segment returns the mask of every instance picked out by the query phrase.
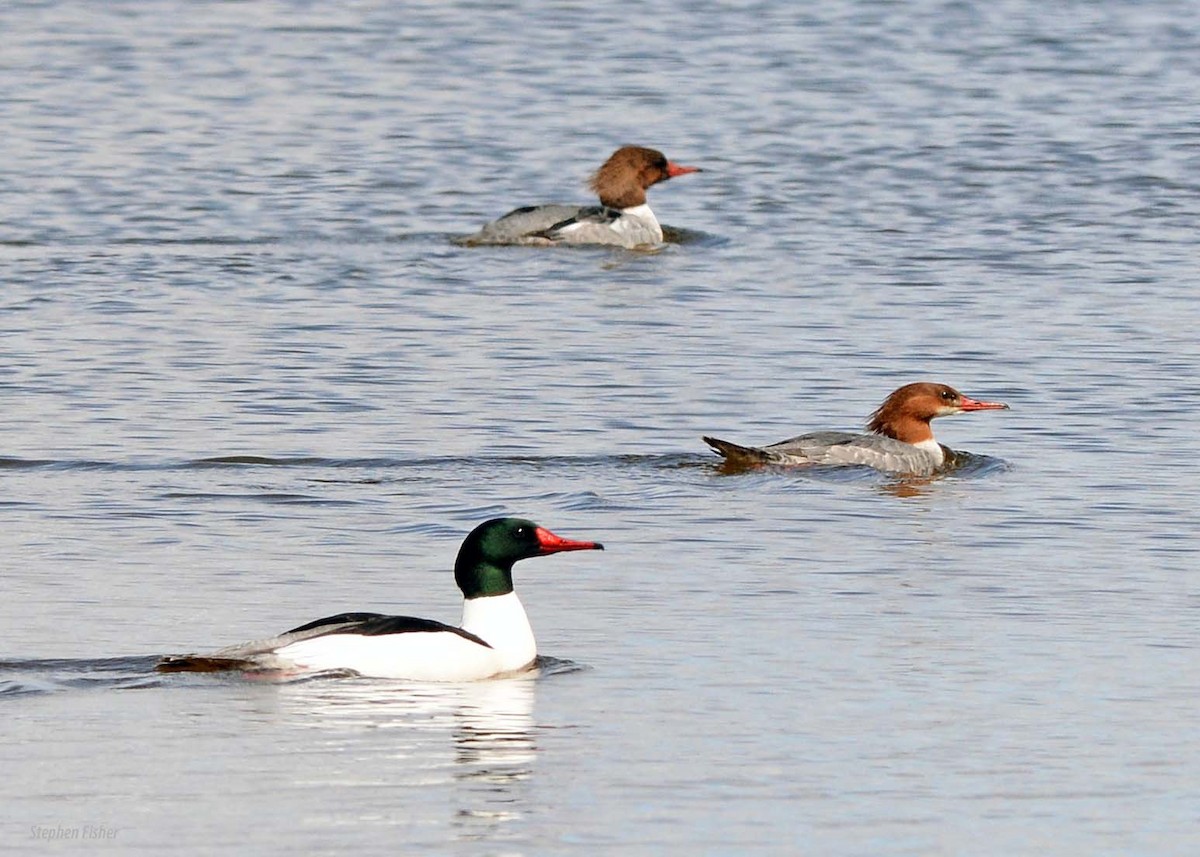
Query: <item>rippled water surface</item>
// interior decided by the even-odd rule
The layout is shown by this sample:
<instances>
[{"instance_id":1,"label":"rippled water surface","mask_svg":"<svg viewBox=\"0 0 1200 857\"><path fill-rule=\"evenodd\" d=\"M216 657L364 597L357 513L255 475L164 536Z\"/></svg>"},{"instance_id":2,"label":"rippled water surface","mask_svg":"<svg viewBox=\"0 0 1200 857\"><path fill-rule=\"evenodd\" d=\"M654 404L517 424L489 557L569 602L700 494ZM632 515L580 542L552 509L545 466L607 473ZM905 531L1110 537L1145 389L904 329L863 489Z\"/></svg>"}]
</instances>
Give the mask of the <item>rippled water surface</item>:
<instances>
[{"instance_id":1,"label":"rippled water surface","mask_svg":"<svg viewBox=\"0 0 1200 857\"><path fill-rule=\"evenodd\" d=\"M0 6L0 485L0 711L0 849L14 851L451 854L1194 854L1200 821L1196 427L1200 382L1195 236L1200 205L1200 32L1191 3L829 2L821 4L63 3ZM350 609L457 618L461 603L449 570L462 535L484 518L512 512L609 549L524 562L516 576L545 658L537 675L445 688L351 678L279 682L153 673L156 654L214 649ZM962 469L936 480L901 480L855 470L721 472L700 434L759 444L817 428L854 429L899 384L936 379L1013 408L938 421L939 440L970 455ZM588 201L585 178L618 144L650 144L706 170L652 189L650 201L677 241L657 252L456 247L451 240L519 204Z\"/></svg>"}]
</instances>

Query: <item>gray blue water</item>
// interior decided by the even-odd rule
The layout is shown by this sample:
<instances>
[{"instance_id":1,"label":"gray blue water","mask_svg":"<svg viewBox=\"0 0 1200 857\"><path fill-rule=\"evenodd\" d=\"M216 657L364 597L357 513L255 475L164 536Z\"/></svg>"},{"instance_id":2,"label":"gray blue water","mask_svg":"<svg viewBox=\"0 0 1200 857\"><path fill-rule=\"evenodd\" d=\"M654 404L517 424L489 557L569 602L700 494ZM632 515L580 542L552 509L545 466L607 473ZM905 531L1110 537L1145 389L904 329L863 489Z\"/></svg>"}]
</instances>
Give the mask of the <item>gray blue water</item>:
<instances>
[{"instance_id":1,"label":"gray blue water","mask_svg":"<svg viewBox=\"0 0 1200 857\"><path fill-rule=\"evenodd\" d=\"M691 4L58 2L0 5L0 712L0 849L13 853L463 854L1194 855L1200 826L1200 616L1197 410L1200 406L1196 233L1200 204L1200 24L1193 3L872 2ZM516 580L547 662L527 679L443 687L353 679L277 683L152 673L153 657L254 639L345 609L409 613L455 622L461 604L449 570L463 534L500 513L524 514L566 536L603 540L606 553L518 565ZM938 421L939 440L973 455L970 467L941 479L907 482L860 471L722 475L700 434L759 444L818 428L855 429L895 386L925 378L1013 408ZM653 188L650 203L679 240L660 253L455 247L450 240L523 203L588 201L585 178L618 144L649 144L705 171Z\"/></svg>"}]
</instances>

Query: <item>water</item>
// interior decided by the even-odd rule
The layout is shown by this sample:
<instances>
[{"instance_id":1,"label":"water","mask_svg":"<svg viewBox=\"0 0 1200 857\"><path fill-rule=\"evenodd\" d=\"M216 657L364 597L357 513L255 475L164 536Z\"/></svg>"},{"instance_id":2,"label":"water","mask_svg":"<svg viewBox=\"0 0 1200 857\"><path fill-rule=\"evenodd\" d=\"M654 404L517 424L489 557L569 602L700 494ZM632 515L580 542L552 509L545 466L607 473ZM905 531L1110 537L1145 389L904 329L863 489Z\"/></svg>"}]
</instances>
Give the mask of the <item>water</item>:
<instances>
[{"instance_id":1,"label":"water","mask_svg":"<svg viewBox=\"0 0 1200 857\"><path fill-rule=\"evenodd\" d=\"M0 268L2 593L0 846L8 851L541 854L1192 854L1200 757L1195 414L1200 401L1194 237L1200 203L1199 37L1191 4L860 3L707 5L11 3L0 9ZM482 519L510 511L609 549L522 563L517 582L547 660L537 677L443 688L345 678L277 683L152 673L153 656L255 639L340 610L383 610L454 621L460 605L448 571L461 536ZM938 422L939 440L973 454L968 467L943 479L909 482L858 472L720 474L699 435L768 443L810 429L856 427L894 386L928 377L1014 408ZM623 142L651 145L707 171L653 189L651 203L680 240L660 253L457 248L449 240L522 203L584 200L586 175Z\"/></svg>"}]
</instances>

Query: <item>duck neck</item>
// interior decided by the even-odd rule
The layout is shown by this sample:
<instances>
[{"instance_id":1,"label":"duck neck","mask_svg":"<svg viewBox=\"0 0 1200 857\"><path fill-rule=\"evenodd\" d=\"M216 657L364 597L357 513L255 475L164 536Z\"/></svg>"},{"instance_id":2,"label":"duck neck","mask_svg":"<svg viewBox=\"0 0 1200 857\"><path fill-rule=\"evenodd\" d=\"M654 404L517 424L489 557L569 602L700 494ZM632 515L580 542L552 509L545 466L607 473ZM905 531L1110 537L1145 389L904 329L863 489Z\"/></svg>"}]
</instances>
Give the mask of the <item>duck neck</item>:
<instances>
[{"instance_id":1,"label":"duck neck","mask_svg":"<svg viewBox=\"0 0 1200 857\"><path fill-rule=\"evenodd\" d=\"M632 243L641 244L654 244L661 243L664 239L662 228L648 204L622 209L622 217L613 224L613 229L623 236L627 236Z\"/></svg>"},{"instance_id":2,"label":"duck neck","mask_svg":"<svg viewBox=\"0 0 1200 857\"><path fill-rule=\"evenodd\" d=\"M941 444L931 437L930 439L913 444L913 446L930 455L938 468L945 463L946 455L946 451Z\"/></svg>"},{"instance_id":3,"label":"duck neck","mask_svg":"<svg viewBox=\"0 0 1200 857\"><path fill-rule=\"evenodd\" d=\"M871 431L912 445L923 446L936 443L929 420L908 416L901 416L891 419L874 421L869 427Z\"/></svg>"},{"instance_id":4,"label":"duck neck","mask_svg":"<svg viewBox=\"0 0 1200 857\"><path fill-rule=\"evenodd\" d=\"M625 209L645 205L647 201L645 189L635 185L618 188L601 187L597 188L601 205L614 208Z\"/></svg>"},{"instance_id":5,"label":"duck neck","mask_svg":"<svg viewBox=\"0 0 1200 857\"><path fill-rule=\"evenodd\" d=\"M517 669L530 663L536 656L536 645L533 633L523 606L515 592L510 591L506 594L468 598L464 602L461 628L484 640L507 660L511 662L510 669Z\"/></svg>"},{"instance_id":6,"label":"duck neck","mask_svg":"<svg viewBox=\"0 0 1200 857\"><path fill-rule=\"evenodd\" d=\"M500 564L486 560L478 556L464 555L460 553L455 565L455 580L466 599L472 599L482 596L498 596L513 592L512 573L512 563Z\"/></svg>"},{"instance_id":7,"label":"duck neck","mask_svg":"<svg viewBox=\"0 0 1200 857\"><path fill-rule=\"evenodd\" d=\"M629 217L633 217L653 224L658 225L657 219L647 202L639 205L627 207L622 209L622 214Z\"/></svg>"}]
</instances>

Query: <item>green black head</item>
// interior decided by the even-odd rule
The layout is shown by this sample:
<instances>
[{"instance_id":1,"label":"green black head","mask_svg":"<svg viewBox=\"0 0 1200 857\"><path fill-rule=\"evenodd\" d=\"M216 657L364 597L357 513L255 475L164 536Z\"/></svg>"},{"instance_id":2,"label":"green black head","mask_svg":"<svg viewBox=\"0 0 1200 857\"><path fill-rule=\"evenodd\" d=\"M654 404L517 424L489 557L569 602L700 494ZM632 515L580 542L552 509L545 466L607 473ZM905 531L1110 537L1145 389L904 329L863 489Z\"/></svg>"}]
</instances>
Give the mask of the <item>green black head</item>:
<instances>
[{"instance_id":1,"label":"green black head","mask_svg":"<svg viewBox=\"0 0 1200 857\"><path fill-rule=\"evenodd\" d=\"M565 551L580 550L603 550L601 543L564 539L528 520L508 517L492 519L477 526L464 540L455 563L455 580L466 599L503 595L513 591L512 565L519 560Z\"/></svg>"}]
</instances>

